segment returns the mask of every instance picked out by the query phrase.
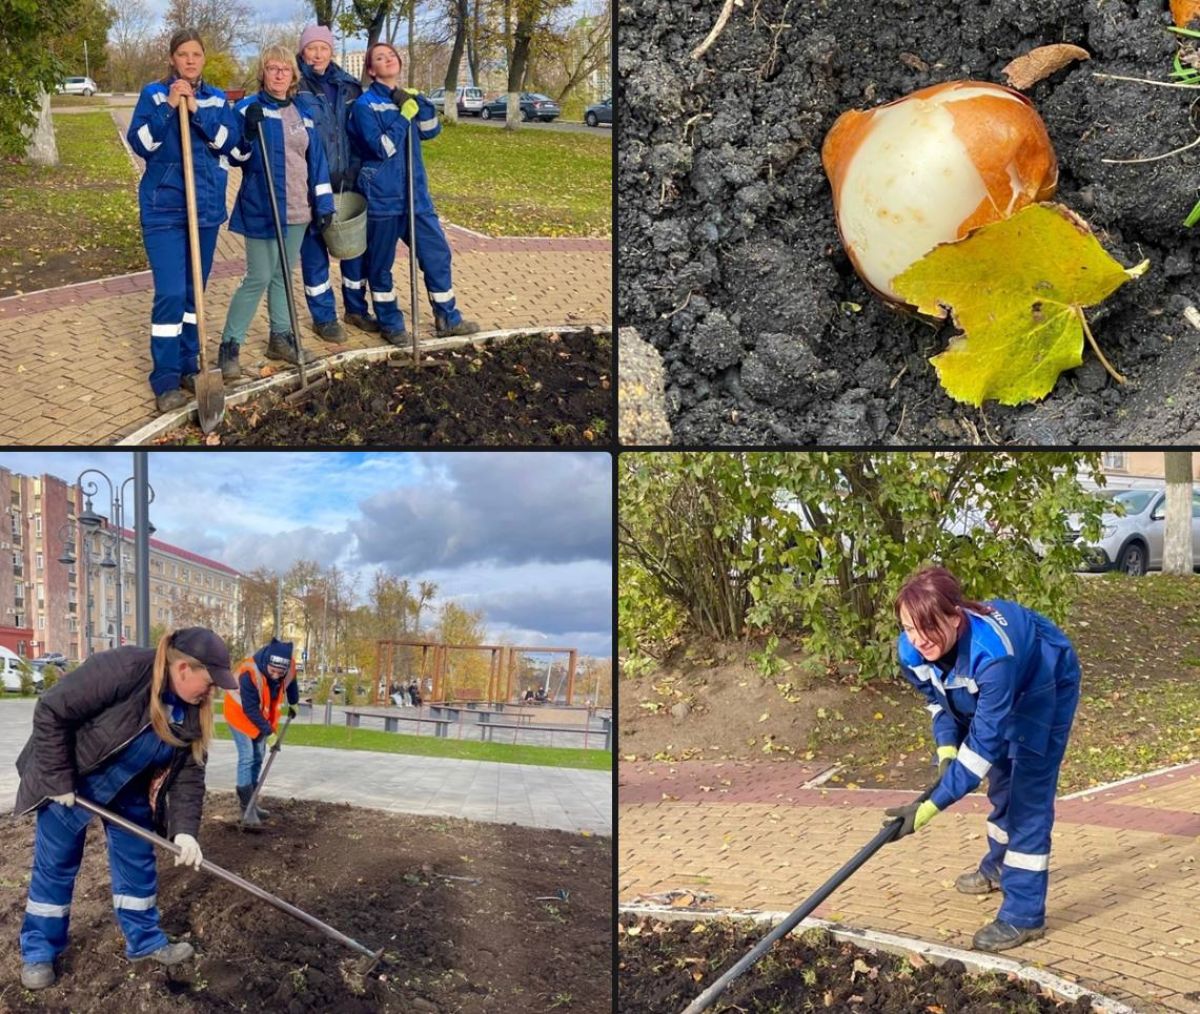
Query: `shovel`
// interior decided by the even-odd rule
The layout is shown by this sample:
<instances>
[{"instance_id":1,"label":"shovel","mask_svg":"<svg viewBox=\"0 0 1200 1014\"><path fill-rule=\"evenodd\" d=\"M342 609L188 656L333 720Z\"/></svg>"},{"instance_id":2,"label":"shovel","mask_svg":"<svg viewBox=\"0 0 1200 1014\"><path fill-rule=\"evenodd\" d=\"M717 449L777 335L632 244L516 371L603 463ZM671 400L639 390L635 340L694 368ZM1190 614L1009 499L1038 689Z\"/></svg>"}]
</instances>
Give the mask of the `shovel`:
<instances>
[{"instance_id":1,"label":"shovel","mask_svg":"<svg viewBox=\"0 0 1200 1014\"><path fill-rule=\"evenodd\" d=\"M311 915L207 860L201 859L201 869L213 874L316 929L328 937L354 950L371 961L356 970L358 974L364 976L372 970L382 957L384 949L373 951ZM109 810L89 800L76 795L76 805L115 826L133 835L176 855L181 852L181 847Z\"/></svg>"},{"instance_id":2,"label":"shovel","mask_svg":"<svg viewBox=\"0 0 1200 1014\"><path fill-rule=\"evenodd\" d=\"M198 232L195 181L190 127L186 98L181 98L179 103L180 127L188 223L189 244L192 280L198 335L199 371L195 379L195 389L200 427L205 434L211 433L220 423L224 415L225 395L220 368L208 369L205 350L206 334L203 300L203 276Z\"/></svg>"},{"instance_id":3,"label":"shovel","mask_svg":"<svg viewBox=\"0 0 1200 1014\"><path fill-rule=\"evenodd\" d=\"M289 716L278 736L275 744L271 749L264 769L249 799L240 822L241 826L247 826L248 815L253 812L254 804L265 782L276 755L281 748L288 727L293 719Z\"/></svg>"},{"instance_id":4,"label":"shovel","mask_svg":"<svg viewBox=\"0 0 1200 1014\"><path fill-rule=\"evenodd\" d=\"M408 199L409 235L408 247L410 266L411 326L413 365L419 365L420 355L418 349L418 329L419 323L418 306L417 257L417 243L416 239L414 189L415 149L418 140L414 128L417 125L410 121L408 131L407 159L408 163L407 181Z\"/></svg>"},{"instance_id":5,"label":"shovel","mask_svg":"<svg viewBox=\"0 0 1200 1014\"><path fill-rule=\"evenodd\" d=\"M808 917L830 894L853 874L884 845L890 843L895 837L903 823L903 818L895 818L882 827L872 840L859 851L810 897L772 930L742 958L724 973L683 1010L681 1014L697 1014L708 1009L721 996L731 983L758 962L776 941L784 937L804 919ZM929 798L937 783L927 788L917 800L921 803Z\"/></svg>"}]
</instances>

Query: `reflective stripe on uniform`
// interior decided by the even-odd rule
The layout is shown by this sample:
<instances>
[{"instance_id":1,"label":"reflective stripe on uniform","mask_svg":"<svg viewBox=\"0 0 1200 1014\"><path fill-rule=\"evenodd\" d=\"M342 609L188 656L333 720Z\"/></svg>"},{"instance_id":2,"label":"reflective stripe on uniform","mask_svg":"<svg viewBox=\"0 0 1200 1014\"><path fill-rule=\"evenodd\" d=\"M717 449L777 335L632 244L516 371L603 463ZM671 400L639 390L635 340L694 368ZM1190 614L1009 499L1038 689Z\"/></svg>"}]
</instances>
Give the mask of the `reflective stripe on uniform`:
<instances>
[{"instance_id":1,"label":"reflective stripe on uniform","mask_svg":"<svg viewBox=\"0 0 1200 1014\"><path fill-rule=\"evenodd\" d=\"M305 286L305 293L309 296L316 296L330 290L330 281L326 280L325 282L317 286Z\"/></svg>"},{"instance_id":2,"label":"reflective stripe on uniform","mask_svg":"<svg viewBox=\"0 0 1200 1014\"><path fill-rule=\"evenodd\" d=\"M219 128L215 138L209 143L211 148L219 149L224 143L228 136L228 128L222 124Z\"/></svg>"},{"instance_id":3,"label":"reflective stripe on uniform","mask_svg":"<svg viewBox=\"0 0 1200 1014\"><path fill-rule=\"evenodd\" d=\"M398 108L395 104L389 101L390 102L378 103L369 103L368 105L371 110L378 112L393 110L397 110Z\"/></svg>"},{"instance_id":4,"label":"reflective stripe on uniform","mask_svg":"<svg viewBox=\"0 0 1200 1014\"><path fill-rule=\"evenodd\" d=\"M390 137L383 135L381 138L381 143L388 157L390 157L394 155L397 149Z\"/></svg>"},{"instance_id":5,"label":"reflective stripe on uniform","mask_svg":"<svg viewBox=\"0 0 1200 1014\"><path fill-rule=\"evenodd\" d=\"M332 194L332 188L330 183L319 183L315 189L315 194L318 196L326 194Z\"/></svg>"},{"instance_id":6,"label":"reflective stripe on uniform","mask_svg":"<svg viewBox=\"0 0 1200 1014\"><path fill-rule=\"evenodd\" d=\"M268 118L282 119L282 115L280 110L262 106L264 114Z\"/></svg>"},{"instance_id":7,"label":"reflective stripe on uniform","mask_svg":"<svg viewBox=\"0 0 1200 1014\"><path fill-rule=\"evenodd\" d=\"M197 315L193 312L187 312L185 311L183 315L183 323L188 324L197 324L198 322Z\"/></svg>"},{"instance_id":8,"label":"reflective stripe on uniform","mask_svg":"<svg viewBox=\"0 0 1200 1014\"><path fill-rule=\"evenodd\" d=\"M419 128L426 131L431 130L437 127L438 123L436 116L432 119L428 120L419 121Z\"/></svg>"},{"instance_id":9,"label":"reflective stripe on uniform","mask_svg":"<svg viewBox=\"0 0 1200 1014\"><path fill-rule=\"evenodd\" d=\"M26 904L25 911L31 915L52 918L63 918L67 916L71 908L71 904L58 905L30 900Z\"/></svg>"},{"instance_id":10,"label":"reflective stripe on uniform","mask_svg":"<svg viewBox=\"0 0 1200 1014\"><path fill-rule=\"evenodd\" d=\"M986 824L988 837L1000 844L1008 844L1010 835L1001 828L989 820Z\"/></svg>"},{"instance_id":11,"label":"reflective stripe on uniform","mask_svg":"<svg viewBox=\"0 0 1200 1014\"><path fill-rule=\"evenodd\" d=\"M182 331L182 323L170 324L164 324L152 323L151 328L151 333L152 337L177 337L181 335Z\"/></svg>"},{"instance_id":12,"label":"reflective stripe on uniform","mask_svg":"<svg viewBox=\"0 0 1200 1014\"><path fill-rule=\"evenodd\" d=\"M1049 854L1036 854L1017 852L1010 849L1005 852L1004 865L1035 872L1048 871Z\"/></svg>"},{"instance_id":13,"label":"reflective stripe on uniform","mask_svg":"<svg viewBox=\"0 0 1200 1014\"><path fill-rule=\"evenodd\" d=\"M302 117L302 122L305 127L309 129L314 129L314 124L311 119L306 117Z\"/></svg>"},{"instance_id":14,"label":"reflective stripe on uniform","mask_svg":"<svg viewBox=\"0 0 1200 1014\"><path fill-rule=\"evenodd\" d=\"M156 105L167 101L168 95L162 92L154 92L151 96Z\"/></svg>"},{"instance_id":15,"label":"reflective stripe on uniform","mask_svg":"<svg viewBox=\"0 0 1200 1014\"><path fill-rule=\"evenodd\" d=\"M396 300L395 290L390 290L386 292L376 292L371 289L371 294L374 301L379 302L390 302Z\"/></svg>"},{"instance_id":16,"label":"reflective stripe on uniform","mask_svg":"<svg viewBox=\"0 0 1200 1014\"><path fill-rule=\"evenodd\" d=\"M1014 654L1012 643L1005 630L993 616L983 613L973 613L988 624L1000 640L1004 647L1006 652L1010 655Z\"/></svg>"},{"instance_id":17,"label":"reflective stripe on uniform","mask_svg":"<svg viewBox=\"0 0 1200 1014\"><path fill-rule=\"evenodd\" d=\"M964 744L957 755L957 760L981 780L986 776L991 766L988 760Z\"/></svg>"},{"instance_id":18,"label":"reflective stripe on uniform","mask_svg":"<svg viewBox=\"0 0 1200 1014\"><path fill-rule=\"evenodd\" d=\"M113 908L119 910L146 911L156 906L156 894L146 897L141 897L119 894L113 894Z\"/></svg>"},{"instance_id":19,"label":"reflective stripe on uniform","mask_svg":"<svg viewBox=\"0 0 1200 1014\"><path fill-rule=\"evenodd\" d=\"M223 106L226 102L225 98L221 96L211 96L206 98L196 99L196 105L203 108Z\"/></svg>"},{"instance_id":20,"label":"reflective stripe on uniform","mask_svg":"<svg viewBox=\"0 0 1200 1014\"><path fill-rule=\"evenodd\" d=\"M356 290L360 290L366 287L366 280L362 279L354 280L343 277L342 282L342 287Z\"/></svg>"},{"instance_id":21,"label":"reflective stripe on uniform","mask_svg":"<svg viewBox=\"0 0 1200 1014\"><path fill-rule=\"evenodd\" d=\"M929 711L932 717L935 717L944 711L940 704L928 704L924 707Z\"/></svg>"},{"instance_id":22,"label":"reflective stripe on uniform","mask_svg":"<svg viewBox=\"0 0 1200 1014\"><path fill-rule=\"evenodd\" d=\"M138 130L137 135L145 147L149 151L153 151L160 147L162 142L158 142L154 141L148 124L143 124Z\"/></svg>"},{"instance_id":23,"label":"reflective stripe on uniform","mask_svg":"<svg viewBox=\"0 0 1200 1014\"><path fill-rule=\"evenodd\" d=\"M244 153L237 146L230 150L230 154L237 162L243 162L249 159L251 154L249 150Z\"/></svg>"},{"instance_id":24,"label":"reflective stripe on uniform","mask_svg":"<svg viewBox=\"0 0 1200 1014\"><path fill-rule=\"evenodd\" d=\"M454 298L454 293L452 289L444 292L430 292L430 296L433 301L439 303L446 303L452 301Z\"/></svg>"}]
</instances>

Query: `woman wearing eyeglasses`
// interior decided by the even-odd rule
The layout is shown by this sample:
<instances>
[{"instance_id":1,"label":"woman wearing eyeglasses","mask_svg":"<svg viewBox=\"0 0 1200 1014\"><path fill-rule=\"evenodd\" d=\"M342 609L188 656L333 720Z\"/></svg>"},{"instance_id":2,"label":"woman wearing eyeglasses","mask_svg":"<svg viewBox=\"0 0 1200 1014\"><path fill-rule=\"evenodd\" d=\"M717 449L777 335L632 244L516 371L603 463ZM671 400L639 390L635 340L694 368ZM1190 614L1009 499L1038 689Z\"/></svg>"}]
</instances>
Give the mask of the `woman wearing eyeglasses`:
<instances>
[{"instance_id":1,"label":"woman wearing eyeglasses","mask_svg":"<svg viewBox=\"0 0 1200 1014\"><path fill-rule=\"evenodd\" d=\"M195 626L164 635L155 649L123 647L93 655L39 698L33 717L34 730L16 762L20 777L15 814L38 810L32 874L20 940L23 987L33 990L51 986L56 978L54 961L67 945L71 901L91 814L76 805L76 793L146 828L167 836L182 849L175 861L200 868L202 854L197 840L205 787L205 763L213 726L211 688L235 688L226 645L212 630ZM133 961L152 959L170 967L193 956L188 942L170 942L160 927L156 900L157 868L153 845L114 826L105 826L115 915L126 941L126 956Z\"/></svg>"}]
</instances>

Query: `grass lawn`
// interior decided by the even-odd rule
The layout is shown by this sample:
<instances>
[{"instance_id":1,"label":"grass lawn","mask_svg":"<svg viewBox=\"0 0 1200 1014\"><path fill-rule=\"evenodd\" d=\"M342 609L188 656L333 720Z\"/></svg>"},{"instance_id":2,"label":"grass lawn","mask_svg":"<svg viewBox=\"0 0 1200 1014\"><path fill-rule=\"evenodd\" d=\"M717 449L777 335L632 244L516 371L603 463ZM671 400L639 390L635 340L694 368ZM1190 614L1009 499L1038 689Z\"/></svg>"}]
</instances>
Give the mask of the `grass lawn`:
<instances>
[{"instance_id":1,"label":"grass lawn","mask_svg":"<svg viewBox=\"0 0 1200 1014\"><path fill-rule=\"evenodd\" d=\"M107 111L53 116L61 165L52 168L28 165L13 161L0 161L0 297L143 269L147 266L141 237L136 196L137 176L117 134L114 122Z\"/></svg>"},{"instance_id":2,"label":"grass lawn","mask_svg":"<svg viewBox=\"0 0 1200 1014\"><path fill-rule=\"evenodd\" d=\"M610 134L597 135L529 129L513 131L462 123L444 128L440 136L423 148L433 199L440 215L450 222L492 236L611 236L612 223L612 143Z\"/></svg>"},{"instance_id":3,"label":"grass lawn","mask_svg":"<svg viewBox=\"0 0 1200 1014\"><path fill-rule=\"evenodd\" d=\"M612 770L612 754L608 751L553 747L529 746L390 733L378 730L318 725L301 725L293 723L288 730L284 746L311 746L488 761L506 763L599 770ZM232 739L227 726L218 722L213 730L218 738Z\"/></svg>"}]
</instances>

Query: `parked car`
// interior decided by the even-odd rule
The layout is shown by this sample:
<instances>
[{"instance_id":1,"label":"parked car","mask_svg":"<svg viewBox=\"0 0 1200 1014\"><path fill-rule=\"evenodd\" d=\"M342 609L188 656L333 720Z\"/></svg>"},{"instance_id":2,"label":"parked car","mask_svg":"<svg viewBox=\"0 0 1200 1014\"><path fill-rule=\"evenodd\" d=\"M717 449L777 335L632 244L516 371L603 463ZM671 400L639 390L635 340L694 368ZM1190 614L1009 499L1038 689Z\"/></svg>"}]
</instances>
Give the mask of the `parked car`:
<instances>
[{"instance_id":1,"label":"parked car","mask_svg":"<svg viewBox=\"0 0 1200 1014\"><path fill-rule=\"evenodd\" d=\"M484 94L482 89L470 86L458 86L457 91L457 110L460 117L465 115L480 116L484 103ZM445 88L438 88L428 96L433 105L440 111L444 111L445 97Z\"/></svg>"},{"instance_id":2,"label":"parked car","mask_svg":"<svg viewBox=\"0 0 1200 1014\"><path fill-rule=\"evenodd\" d=\"M593 105L586 108L584 119L586 124L590 127L596 127L602 123L613 124L612 100L610 96Z\"/></svg>"},{"instance_id":3,"label":"parked car","mask_svg":"<svg viewBox=\"0 0 1200 1014\"><path fill-rule=\"evenodd\" d=\"M537 119L546 122L551 122L559 116L561 112L559 105L547 96L539 93L522 92L519 97L521 118L526 121ZM483 105L481 115L483 119L498 118L504 119L507 115L507 93Z\"/></svg>"},{"instance_id":4,"label":"parked car","mask_svg":"<svg viewBox=\"0 0 1200 1014\"><path fill-rule=\"evenodd\" d=\"M15 653L6 647L0 646L0 683L5 691L19 692L21 688L21 658ZM33 674L33 680L35 691L40 691L44 681L41 672L36 669Z\"/></svg>"},{"instance_id":5,"label":"parked car","mask_svg":"<svg viewBox=\"0 0 1200 1014\"><path fill-rule=\"evenodd\" d=\"M39 670L48 665L53 665L61 669L65 669L69 663L65 655L59 652L48 652L31 661L31 664Z\"/></svg>"},{"instance_id":6,"label":"parked car","mask_svg":"<svg viewBox=\"0 0 1200 1014\"><path fill-rule=\"evenodd\" d=\"M85 76L73 76L66 78L59 88L59 93L70 94L80 94L89 97L98 91L98 87L92 78Z\"/></svg>"},{"instance_id":7,"label":"parked car","mask_svg":"<svg viewBox=\"0 0 1200 1014\"><path fill-rule=\"evenodd\" d=\"M1120 490L1110 493L1106 491L1098 493L1114 505L1102 514L1100 542L1092 544L1077 540L1088 555L1088 569L1093 571L1118 570L1134 576L1162 568L1166 504L1165 487ZM1192 531L1193 565L1200 559L1200 489L1194 488L1192 498Z\"/></svg>"}]
</instances>

